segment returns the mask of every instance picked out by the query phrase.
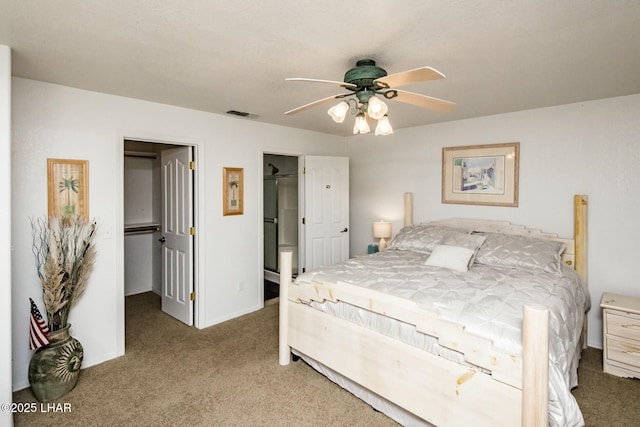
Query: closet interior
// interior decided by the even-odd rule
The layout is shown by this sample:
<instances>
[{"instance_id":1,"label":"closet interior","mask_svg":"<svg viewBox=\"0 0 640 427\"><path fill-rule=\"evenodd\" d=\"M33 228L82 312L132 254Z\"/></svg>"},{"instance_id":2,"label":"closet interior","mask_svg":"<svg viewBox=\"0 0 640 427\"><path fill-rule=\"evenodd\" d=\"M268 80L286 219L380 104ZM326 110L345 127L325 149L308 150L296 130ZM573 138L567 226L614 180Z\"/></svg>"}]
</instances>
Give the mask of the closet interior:
<instances>
[{"instance_id":1,"label":"closet interior","mask_svg":"<svg viewBox=\"0 0 640 427\"><path fill-rule=\"evenodd\" d=\"M125 140L124 150L124 246L125 296L151 291L161 296L162 252L162 245L159 240L162 236L161 229L161 211L162 207L160 154L163 149L172 148L172 145Z\"/></svg>"}]
</instances>

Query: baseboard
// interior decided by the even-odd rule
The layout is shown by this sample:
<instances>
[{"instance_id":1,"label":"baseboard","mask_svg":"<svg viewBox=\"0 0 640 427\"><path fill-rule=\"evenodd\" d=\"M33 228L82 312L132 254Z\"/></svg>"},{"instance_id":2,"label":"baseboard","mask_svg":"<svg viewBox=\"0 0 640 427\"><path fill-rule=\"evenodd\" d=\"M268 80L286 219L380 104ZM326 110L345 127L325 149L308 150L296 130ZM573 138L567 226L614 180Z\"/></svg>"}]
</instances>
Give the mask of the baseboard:
<instances>
[{"instance_id":1,"label":"baseboard","mask_svg":"<svg viewBox=\"0 0 640 427\"><path fill-rule=\"evenodd\" d=\"M152 291L157 294L160 294L157 292L152 288L147 288L149 289L130 289L125 291L125 297L135 295Z\"/></svg>"},{"instance_id":2,"label":"baseboard","mask_svg":"<svg viewBox=\"0 0 640 427\"><path fill-rule=\"evenodd\" d=\"M212 319L207 319L203 327L197 329L203 329L241 316L254 312L263 308L264 302L256 306L251 307L247 309L235 312L225 316L219 317Z\"/></svg>"}]
</instances>

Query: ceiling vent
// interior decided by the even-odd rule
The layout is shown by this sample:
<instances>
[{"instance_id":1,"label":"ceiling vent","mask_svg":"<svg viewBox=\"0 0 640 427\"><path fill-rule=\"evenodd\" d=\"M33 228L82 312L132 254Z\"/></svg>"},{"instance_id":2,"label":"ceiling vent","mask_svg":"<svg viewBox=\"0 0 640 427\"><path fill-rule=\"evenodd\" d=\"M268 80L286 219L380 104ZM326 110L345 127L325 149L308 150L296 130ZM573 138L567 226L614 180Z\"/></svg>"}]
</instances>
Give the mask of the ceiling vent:
<instances>
[{"instance_id":1,"label":"ceiling vent","mask_svg":"<svg viewBox=\"0 0 640 427\"><path fill-rule=\"evenodd\" d=\"M259 116L258 115L240 111L233 110L229 110L225 113L232 115L249 118L256 118Z\"/></svg>"}]
</instances>

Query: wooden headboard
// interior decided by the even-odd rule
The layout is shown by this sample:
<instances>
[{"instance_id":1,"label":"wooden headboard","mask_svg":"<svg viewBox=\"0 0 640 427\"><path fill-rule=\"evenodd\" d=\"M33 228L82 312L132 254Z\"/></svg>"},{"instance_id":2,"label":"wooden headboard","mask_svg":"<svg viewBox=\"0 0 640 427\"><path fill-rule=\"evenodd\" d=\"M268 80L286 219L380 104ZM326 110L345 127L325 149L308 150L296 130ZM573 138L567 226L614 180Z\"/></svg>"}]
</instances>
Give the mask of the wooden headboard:
<instances>
[{"instance_id":1,"label":"wooden headboard","mask_svg":"<svg viewBox=\"0 0 640 427\"><path fill-rule=\"evenodd\" d=\"M471 229L478 232L499 233L521 235L563 242L567 246L562 254L562 261L573 268L575 267L575 239L559 238L557 234L546 232L536 229L529 228L525 226L512 224L506 221L483 220L473 219L462 219L454 218L429 222L429 224L449 226L450 227L458 227L466 229Z\"/></svg>"}]
</instances>

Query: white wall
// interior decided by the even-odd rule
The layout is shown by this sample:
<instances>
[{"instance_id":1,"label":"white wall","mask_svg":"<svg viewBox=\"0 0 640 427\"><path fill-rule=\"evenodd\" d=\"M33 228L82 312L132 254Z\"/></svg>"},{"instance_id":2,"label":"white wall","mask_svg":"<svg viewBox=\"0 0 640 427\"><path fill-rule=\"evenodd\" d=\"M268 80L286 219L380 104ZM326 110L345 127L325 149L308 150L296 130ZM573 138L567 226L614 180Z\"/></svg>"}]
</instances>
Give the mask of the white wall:
<instances>
[{"instance_id":1,"label":"white wall","mask_svg":"<svg viewBox=\"0 0 640 427\"><path fill-rule=\"evenodd\" d=\"M41 303L41 291L34 265L29 217L44 215L47 209L47 181L46 158L89 159L90 215L98 220L97 248L98 256L86 293L71 312L72 333L82 342L85 350L85 367L119 356L123 349L123 313L124 277L115 273L122 265L117 225L123 225L123 200L122 177L117 176L122 169L122 136L149 135L168 142L195 141L200 149L200 164L196 166L203 197L201 201L200 238L204 242L200 256L203 260L201 280L206 291L199 294L197 304L204 309L202 326L208 326L262 307L262 196L263 152L292 154L343 155L343 138L265 124L253 121L92 92L18 78L13 78L12 177L12 240L15 250L12 262L13 360L13 389L28 387L27 371L30 355L27 344L29 295ZM226 167L244 167L245 193L244 216L222 217L222 168Z\"/></svg>"},{"instance_id":2,"label":"white wall","mask_svg":"<svg viewBox=\"0 0 640 427\"><path fill-rule=\"evenodd\" d=\"M0 404L12 402L12 366L11 362L12 344L11 338L12 334L11 279L11 199L5 196L10 194L11 186L11 81L11 51L8 46L0 45L0 192L3 196L0 205L0 235L4 237L0 246L0 344L0 379ZM0 425L7 426L14 425L11 412L0 411ZM28 316L28 310L24 310L27 305L25 301L25 306L21 312Z\"/></svg>"},{"instance_id":3,"label":"white wall","mask_svg":"<svg viewBox=\"0 0 640 427\"><path fill-rule=\"evenodd\" d=\"M588 274L592 305L589 315L589 346L602 347L600 299L604 291L640 296L637 262L640 257L639 241L640 191L640 94L556 107L532 110L400 130L388 137L347 138L348 152L351 165L351 253L366 253L367 244L372 241L371 222L382 219L393 221L394 235L403 225L403 193L409 191L414 193L414 223L450 217L500 219L558 233L563 237L573 236L573 194L586 194L589 198L588 227ZM442 147L511 142L521 142L519 207L513 208L441 204L441 167Z\"/></svg>"}]
</instances>

